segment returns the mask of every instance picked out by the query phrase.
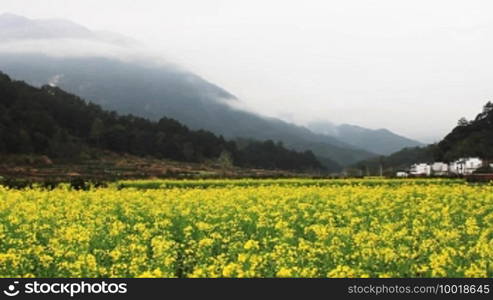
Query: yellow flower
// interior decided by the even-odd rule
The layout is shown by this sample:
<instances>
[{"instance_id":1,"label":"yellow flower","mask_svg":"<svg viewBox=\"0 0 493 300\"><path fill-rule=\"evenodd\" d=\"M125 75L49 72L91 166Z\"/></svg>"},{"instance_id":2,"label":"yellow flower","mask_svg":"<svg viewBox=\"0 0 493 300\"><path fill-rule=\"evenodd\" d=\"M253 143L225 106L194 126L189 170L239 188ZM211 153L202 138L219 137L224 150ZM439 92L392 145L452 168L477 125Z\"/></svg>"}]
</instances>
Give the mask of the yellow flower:
<instances>
[{"instance_id":1,"label":"yellow flower","mask_svg":"<svg viewBox=\"0 0 493 300\"><path fill-rule=\"evenodd\" d=\"M493 243L493 212L493 185L470 185L456 179L415 179L399 180L374 178L326 180L327 179L295 179L229 180L147 180L126 181L103 188L93 188L87 191L73 191L67 183L51 191L37 187L18 190L0 187L0 238L3 246L0 252L0 277L264 277L268 276L287 277L406 277L410 276L425 277L493 277Z\"/></svg>"},{"instance_id":2,"label":"yellow flower","mask_svg":"<svg viewBox=\"0 0 493 300\"><path fill-rule=\"evenodd\" d=\"M249 250L258 250L259 248L259 242L254 240L248 240L244 245L244 249Z\"/></svg>"},{"instance_id":3,"label":"yellow flower","mask_svg":"<svg viewBox=\"0 0 493 300\"><path fill-rule=\"evenodd\" d=\"M488 275L485 267L482 267L475 263L472 263L468 269L464 272L464 274L466 277L475 278L484 278L488 277Z\"/></svg>"},{"instance_id":4,"label":"yellow flower","mask_svg":"<svg viewBox=\"0 0 493 300\"><path fill-rule=\"evenodd\" d=\"M214 244L214 240L209 238L205 238L199 241L199 247L203 248L204 247L208 247Z\"/></svg>"},{"instance_id":5,"label":"yellow flower","mask_svg":"<svg viewBox=\"0 0 493 300\"><path fill-rule=\"evenodd\" d=\"M280 268L278 272L276 274L277 277L292 277L293 275L291 269L283 267L281 268Z\"/></svg>"}]
</instances>

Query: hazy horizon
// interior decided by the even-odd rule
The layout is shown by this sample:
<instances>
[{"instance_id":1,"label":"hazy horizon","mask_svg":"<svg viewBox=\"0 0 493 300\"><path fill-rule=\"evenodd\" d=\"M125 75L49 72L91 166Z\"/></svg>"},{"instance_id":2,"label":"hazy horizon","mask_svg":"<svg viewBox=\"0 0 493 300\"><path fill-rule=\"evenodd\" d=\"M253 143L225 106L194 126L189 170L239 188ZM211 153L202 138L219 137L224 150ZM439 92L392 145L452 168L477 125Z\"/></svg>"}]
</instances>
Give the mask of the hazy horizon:
<instances>
[{"instance_id":1,"label":"hazy horizon","mask_svg":"<svg viewBox=\"0 0 493 300\"><path fill-rule=\"evenodd\" d=\"M93 30L111 31L144 43L145 47L137 46L138 50L146 49L154 57L183 66L237 96L245 108L267 116L272 116L303 125L311 121L326 121L339 124L346 123L375 129L385 128L399 134L425 142L434 142L451 130L461 117L473 118L487 101L493 98L493 87L490 83L493 71L491 59L493 24L489 16L493 5L486 1L447 1L396 3L392 1L306 1L302 2L290 1L249 2L233 1L98 1L70 2L54 0L40 2L21 0L1 0L0 13L11 13L34 19L59 18L69 20ZM83 51L90 53L92 45ZM105 51L117 52L116 47ZM60 52L71 50L69 46Z\"/></svg>"}]
</instances>

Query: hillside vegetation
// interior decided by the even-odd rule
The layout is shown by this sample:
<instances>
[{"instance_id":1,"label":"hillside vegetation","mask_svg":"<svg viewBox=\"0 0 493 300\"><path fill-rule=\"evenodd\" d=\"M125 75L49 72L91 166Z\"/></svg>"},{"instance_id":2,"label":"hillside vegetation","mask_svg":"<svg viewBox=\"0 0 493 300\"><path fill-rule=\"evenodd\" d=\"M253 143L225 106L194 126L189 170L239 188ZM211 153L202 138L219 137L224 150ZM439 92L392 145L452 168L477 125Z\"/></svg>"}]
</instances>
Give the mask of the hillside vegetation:
<instances>
[{"instance_id":1,"label":"hillside vegetation","mask_svg":"<svg viewBox=\"0 0 493 300\"><path fill-rule=\"evenodd\" d=\"M385 172L391 173L397 170L406 168L415 163L419 163L423 162L428 163L436 161L450 162L463 157L478 157L487 160L493 160L493 103L489 102L485 104L482 112L474 119L469 121L463 118L458 121L458 125L438 143L422 147L406 148L390 155L363 161L353 165L354 168L371 174L378 174L381 165Z\"/></svg>"},{"instance_id":2,"label":"hillside vegetation","mask_svg":"<svg viewBox=\"0 0 493 300\"><path fill-rule=\"evenodd\" d=\"M282 141L286 148L298 151L311 150L325 164L329 168L337 163L342 166L375 156L372 152L341 141L335 137L322 134L317 134L304 127L236 108L242 102L223 89L191 73L175 67L154 65L150 63L127 62L103 57L55 57L33 54L16 54L0 54L0 69L16 79L23 80L32 85L38 87L48 83L54 84L66 91L99 105L104 109L113 110L121 114L131 114L158 122L163 116L176 120L194 130L206 130L229 139L243 138L261 141L271 140Z\"/></svg>"},{"instance_id":3,"label":"hillside vegetation","mask_svg":"<svg viewBox=\"0 0 493 300\"><path fill-rule=\"evenodd\" d=\"M486 159L493 159L493 103L489 102L484 107L482 112L476 116L474 120L468 121L463 118L459 120L458 124L443 140L438 143L435 155L438 160L450 161L462 157L466 157L470 156L479 157Z\"/></svg>"},{"instance_id":4,"label":"hillside vegetation","mask_svg":"<svg viewBox=\"0 0 493 300\"><path fill-rule=\"evenodd\" d=\"M140 156L150 156L158 158L189 162L201 162L212 160L227 165L272 169L297 170L323 170L324 168L311 151L298 152L286 149L282 144L271 141L251 141L240 149L234 141L229 141L208 131L202 130L191 130L177 121L164 117L155 122L131 115L122 115L104 110L99 106L75 96L55 87L45 86L38 88L30 86L23 82L13 81L6 75L0 73L0 153L32 154L44 154L51 158L70 159L84 159L96 156L103 150Z\"/></svg>"}]
</instances>

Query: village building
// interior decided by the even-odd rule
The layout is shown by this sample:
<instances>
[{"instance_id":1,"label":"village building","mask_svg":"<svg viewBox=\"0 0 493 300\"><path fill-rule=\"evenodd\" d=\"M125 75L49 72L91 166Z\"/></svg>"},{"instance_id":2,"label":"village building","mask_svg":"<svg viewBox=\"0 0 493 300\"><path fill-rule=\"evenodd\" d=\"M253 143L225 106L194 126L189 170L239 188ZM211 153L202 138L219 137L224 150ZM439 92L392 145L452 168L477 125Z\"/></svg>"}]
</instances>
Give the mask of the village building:
<instances>
[{"instance_id":1,"label":"village building","mask_svg":"<svg viewBox=\"0 0 493 300\"><path fill-rule=\"evenodd\" d=\"M483 163L483 161L479 158L461 158L451 163L449 168L451 173L459 175L469 175L471 174L478 169L482 167Z\"/></svg>"},{"instance_id":2,"label":"village building","mask_svg":"<svg viewBox=\"0 0 493 300\"><path fill-rule=\"evenodd\" d=\"M399 171L396 173L396 177L405 178L407 178L409 176L408 172L404 171Z\"/></svg>"},{"instance_id":3,"label":"village building","mask_svg":"<svg viewBox=\"0 0 493 300\"><path fill-rule=\"evenodd\" d=\"M441 162L436 162L431 165L431 169L432 175L437 176L445 176L449 174L449 165L445 163Z\"/></svg>"},{"instance_id":4,"label":"village building","mask_svg":"<svg viewBox=\"0 0 493 300\"><path fill-rule=\"evenodd\" d=\"M431 174L431 167L429 164L423 163L419 163L417 164L413 164L410 169L410 174L416 176L430 176Z\"/></svg>"},{"instance_id":5,"label":"village building","mask_svg":"<svg viewBox=\"0 0 493 300\"><path fill-rule=\"evenodd\" d=\"M399 171L396 174L397 177L420 176L439 176L462 175L470 175L483 166L483 160L479 158L475 157L471 157L467 158L461 158L449 164L442 162L435 162L432 164L423 163L419 163L413 164L410 168L409 172ZM493 164L489 165L493 168Z\"/></svg>"}]
</instances>

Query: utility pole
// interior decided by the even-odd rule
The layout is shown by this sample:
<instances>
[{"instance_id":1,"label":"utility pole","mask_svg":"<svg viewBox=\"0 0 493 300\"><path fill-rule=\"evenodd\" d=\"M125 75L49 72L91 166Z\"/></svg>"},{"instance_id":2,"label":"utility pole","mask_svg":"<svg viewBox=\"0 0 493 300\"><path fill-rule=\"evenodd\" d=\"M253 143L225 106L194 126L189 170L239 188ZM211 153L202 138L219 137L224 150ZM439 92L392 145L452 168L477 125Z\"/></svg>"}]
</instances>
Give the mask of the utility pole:
<instances>
[{"instance_id":1,"label":"utility pole","mask_svg":"<svg viewBox=\"0 0 493 300\"><path fill-rule=\"evenodd\" d=\"M380 156L380 167L379 165L380 173L380 177L383 177L383 165L384 157L382 156Z\"/></svg>"}]
</instances>

